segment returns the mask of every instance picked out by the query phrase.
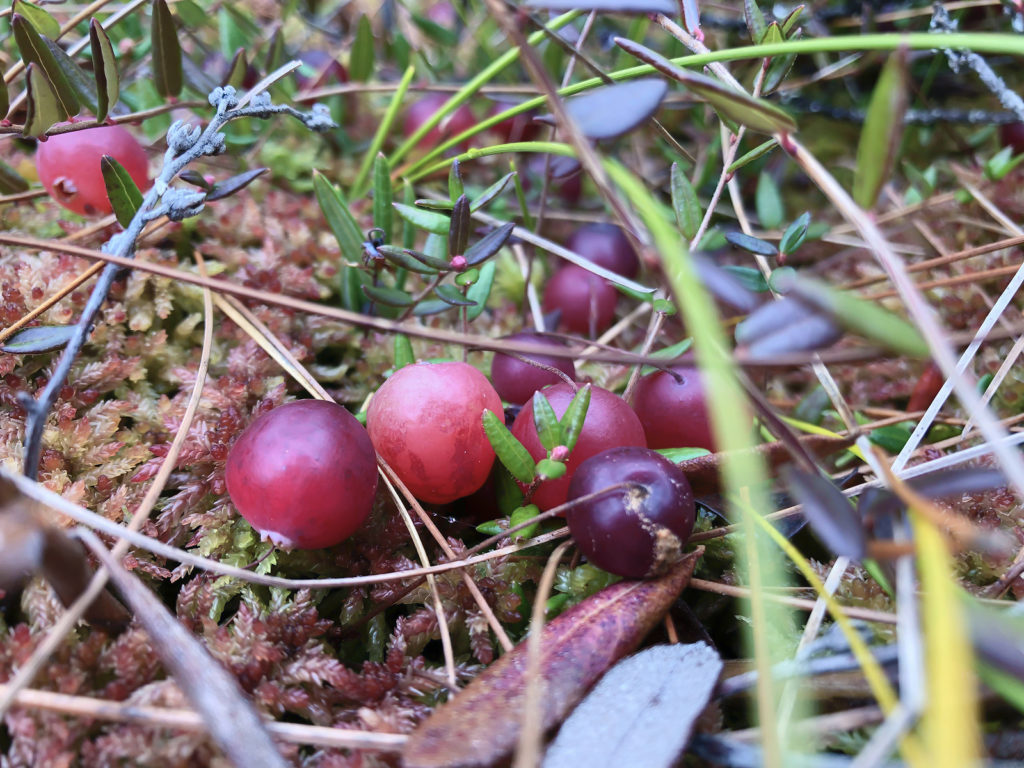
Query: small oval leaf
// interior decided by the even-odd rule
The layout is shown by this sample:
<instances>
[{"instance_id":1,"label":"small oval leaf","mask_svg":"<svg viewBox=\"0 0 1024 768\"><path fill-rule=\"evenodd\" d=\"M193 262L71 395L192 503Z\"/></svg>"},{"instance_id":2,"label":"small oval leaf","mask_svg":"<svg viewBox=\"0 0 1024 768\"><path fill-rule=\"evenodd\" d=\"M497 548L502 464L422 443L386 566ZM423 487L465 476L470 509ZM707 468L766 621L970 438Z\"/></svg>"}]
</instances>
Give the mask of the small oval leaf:
<instances>
[{"instance_id":1,"label":"small oval leaf","mask_svg":"<svg viewBox=\"0 0 1024 768\"><path fill-rule=\"evenodd\" d=\"M449 218L445 215L423 210L415 207L396 202L392 204L401 217L414 226L434 234L447 235L449 230L450 222Z\"/></svg>"},{"instance_id":2,"label":"small oval leaf","mask_svg":"<svg viewBox=\"0 0 1024 768\"><path fill-rule=\"evenodd\" d=\"M563 444L564 435L558 417L543 392L537 390L532 397L534 423L540 444L549 452L558 446Z\"/></svg>"},{"instance_id":3,"label":"small oval leaf","mask_svg":"<svg viewBox=\"0 0 1024 768\"><path fill-rule=\"evenodd\" d=\"M41 35L55 40L60 34L60 23L44 9L33 3L22 0L15 0L12 6L12 12L20 15L30 22L36 31Z\"/></svg>"},{"instance_id":4,"label":"small oval leaf","mask_svg":"<svg viewBox=\"0 0 1024 768\"><path fill-rule=\"evenodd\" d=\"M776 256L778 251L775 245L769 242L746 234L742 232L729 232L724 235L728 242L751 253L764 256Z\"/></svg>"},{"instance_id":5,"label":"small oval leaf","mask_svg":"<svg viewBox=\"0 0 1024 768\"><path fill-rule=\"evenodd\" d=\"M591 140L611 140L626 134L646 122L656 112L668 90L667 82L658 78L645 78L604 86L566 101L565 107L568 114L576 123L583 134ZM550 122L551 117L537 118Z\"/></svg>"},{"instance_id":6,"label":"small oval leaf","mask_svg":"<svg viewBox=\"0 0 1024 768\"><path fill-rule=\"evenodd\" d=\"M591 385L588 384L578 390L564 412L560 422L563 430L563 444L571 452L575 447L582 429L589 407L591 396Z\"/></svg>"},{"instance_id":7,"label":"small oval leaf","mask_svg":"<svg viewBox=\"0 0 1024 768\"><path fill-rule=\"evenodd\" d=\"M69 116L62 107L48 79L41 69L33 62L27 66L26 75L26 115L23 135L27 137L42 137L50 127Z\"/></svg>"},{"instance_id":8,"label":"small oval leaf","mask_svg":"<svg viewBox=\"0 0 1024 768\"><path fill-rule=\"evenodd\" d=\"M126 229L143 203L143 196L126 169L113 157L109 155L103 155L100 162L101 170L108 197L119 224Z\"/></svg>"},{"instance_id":9,"label":"small oval leaf","mask_svg":"<svg viewBox=\"0 0 1024 768\"><path fill-rule=\"evenodd\" d=\"M493 230L467 250L464 254L468 265L472 266L481 263L495 254L502 248L509 239L514 229L514 225L511 221Z\"/></svg>"},{"instance_id":10,"label":"small oval leaf","mask_svg":"<svg viewBox=\"0 0 1024 768\"><path fill-rule=\"evenodd\" d=\"M820 475L810 473L792 466L783 467L783 473L787 486L797 501L803 505L804 515L819 539L837 555L859 561L867 555L867 537L862 520L850 502L833 483Z\"/></svg>"},{"instance_id":11,"label":"small oval leaf","mask_svg":"<svg viewBox=\"0 0 1024 768\"><path fill-rule=\"evenodd\" d=\"M452 306L462 306L469 307L475 303L470 300L456 287L447 284L437 286L434 290L435 295L444 302Z\"/></svg>"},{"instance_id":12,"label":"small oval leaf","mask_svg":"<svg viewBox=\"0 0 1024 768\"><path fill-rule=\"evenodd\" d=\"M482 417L485 433L498 459L515 478L524 484L529 483L534 479L536 472L535 463L529 452L512 434L501 420L489 409L484 409Z\"/></svg>"},{"instance_id":13,"label":"small oval leaf","mask_svg":"<svg viewBox=\"0 0 1024 768\"><path fill-rule=\"evenodd\" d=\"M174 19L165 0L152 0L152 24L151 37L153 80L158 93L165 97L176 97L180 94L183 83L182 54Z\"/></svg>"},{"instance_id":14,"label":"small oval leaf","mask_svg":"<svg viewBox=\"0 0 1024 768\"><path fill-rule=\"evenodd\" d=\"M414 301L413 297L408 293L399 289L382 286L362 285L362 292L372 301L388 306L395 307L407 307L412 305Z\"/></svg>"},{"instance_id":15,"label":"small oval leaf","mask_svg":"<svg viewBox=\"0 0 1024 768\"><path fill-rule=\"evenodd\" d=\"M92 56L93 69L96 86L97 102L95 117L97 121L103 121L119 101L119 76L112 44L104 28L94 19L90 19L89 27L90 45Z\"/></svg>"},{"instance_id":16,"label":"small oval leaf","mask_svg":"<svg viewBox=\"0 0 1024 768\"><path fill-rule=\"evenodd\" d=\"M420 274L424 274L431 275L436 274L438 270L423 263L417 259L412 257L407 251L398 247L385 245L378 247L377 252L388 261L398 267Z\"/></svg>"},{"instance_id":17,"label":"small oval leaf","mask_svg":"<svg viewBox=\"0 0 1024 768\"><path fill-rule=\"evenodd\" d=\"M11 25L17 46L25 65L36 64L38 75L46 79L56 101L56 107L60 116L54 122L76 115L81 107L74 89L53 55L52 51L30 22L18 14L12 14Z\"/></svg>"},{"instance_id":18,"label":"small oval leaf","mask_svg":"<svg viewBox=\"0 0 1024 768\"><path fill-rule=\"evenodd\" d=\"M19 330L10 337L0 348L4 352L12 354L34 354L55 351L63 348L74 336L77 330L76 326L34 326Z\"/></svg>"},{"instance_id":19,"label":"small oval leaf","mask_svg":"<svg viewBox=\"0 0 1024 768\"><path fill-rule=\"evenodd\" d=\"M478 279L469 289L466 294L466 298L474 302L474 306L469 307L466 311L467 322L477 318L484 310L491 293L495 278L496 270L496 262L490 260L480 268L480 274Z\"/></svg>"},{"instance_id":20,"label":"small oval leaf","mask_svg":"<svg viewBox=\"0 0 1024 768\"><path fill-rule=\"evenodd\" d=\"M698 232L702 218L702 214L697 195L689 179L682 171L677 163L672 163L670 175L672 203L678 225L681 231L687 240L691 240Z\"/></svg>"},{"instance_id":21,"label":"small oval leaf","mask_svg":"<svg viewBox=\"0 0 1024 768\"><path fill-rule=\"evenodd\" d=\"M214 201L225 198L239 191L247 186L253 181L269 169L265 167L260 167L241 173L219 182L215 182L210 189L206 198L207 201Z\"/></svg>"}]
</instances>

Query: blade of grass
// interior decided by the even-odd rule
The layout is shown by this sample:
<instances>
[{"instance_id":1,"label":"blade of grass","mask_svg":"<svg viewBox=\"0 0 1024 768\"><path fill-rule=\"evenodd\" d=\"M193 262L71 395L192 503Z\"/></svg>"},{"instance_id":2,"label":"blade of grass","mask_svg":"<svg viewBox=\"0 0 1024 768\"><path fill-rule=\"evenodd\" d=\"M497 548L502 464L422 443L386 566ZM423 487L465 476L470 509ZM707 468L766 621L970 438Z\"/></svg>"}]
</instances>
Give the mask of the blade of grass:
<instances>
[{"instance_id":1,"label":"blade of grass","mask_svg":"<svg viewBox=\"0 0 1024 768\"><path fill-rule=\"evenodd\" d=\"M415 72L415 67L410 65L405 71L401 80L393 95L390 103L382 118L377 130L369 147L365 152L357 177L353 183L348 198L354 200L359 199L365 192L371 169L374 161L384 143L398 113L402 107L404 98Z\"/></svg>"}]
</instances>

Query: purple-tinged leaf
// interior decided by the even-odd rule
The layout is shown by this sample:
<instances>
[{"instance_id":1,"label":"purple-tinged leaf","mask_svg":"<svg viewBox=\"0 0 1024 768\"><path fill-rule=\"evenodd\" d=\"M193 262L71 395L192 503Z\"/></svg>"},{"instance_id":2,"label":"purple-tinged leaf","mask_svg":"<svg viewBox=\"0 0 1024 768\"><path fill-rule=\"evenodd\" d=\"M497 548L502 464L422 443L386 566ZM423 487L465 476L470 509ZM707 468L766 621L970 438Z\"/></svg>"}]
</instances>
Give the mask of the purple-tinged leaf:
<instances>
[{"instance_id":1,"label":"purple-tinged leaf","mask_svg":"<svg viewBox=\"0 0 1024 768\"><path fill-rule=\"evenodd\" d=\"M58 63L49 47L30 22L16 12L11 19L11 27L22 59L26 65L33 64L37 67L37 75L46 79L55 100L57 112L60 116L54 122L76 115L80 108L80 103L73 87Z\"/></svg>"},{"instance_id":2,"label":"purple-tinged leaf","mask_svg":"<svg viewBox=\"0 0 1024 768\"><path fill-rule=\"evenodd\" d=\"M586 137L592 140L609 140L617 138L633 130L649 120L659 107L669 88L665 81L657 78L645 78L604 86L566 101L566 111ZM549 115L536 119L542 122L553 123L553 118Z\"/></svg>"},{"instance_id":3,"label":"purple-tinged leaf","mask_svg":"<svg viewBox=\"0 0 1024 768\"><path fill-rule=\"evenodd\" d=\"M76 330L75 326L34 326L19 330L10 337L0 348L4 352L11 354L35 354L55 351L63 348L75 334Z\"/></svg>"},{"instance_id":4,"label":"purple-tinged leaf","mask_svg":"<svg viewBox=\"0 0 1024 768\"><path fill-rule=\"evenodd\" d=\"M674 16L678 9L673 0L528 0L524 5L528 8L541 8L560 13L573 10L592 11L607 13L636 14L664 14L668 16Z\"/></svg>"},{"instance_id":5,"label":"purple-tinged leaf","mask_svg":"<svg viewBox=\"0 0 1024 768\"><path fill-rule=\"evenodd\" d=\"M822 317L835 328L835 324L826 316L814 308L792 297L788 297L764 304L737 326L735 336L737 343L743 345L751 345L763 339L785 332L788 328L802 324L809 319ZM794 339L793 343L799 345L800 339ZM802 346L803 349L817 347ZM841 331L836 328L837 333L841 335Z\"/></svg>"},{"instance_id":6,"label":"purple-tinged leaf","mask_svg":"<svg viewBox=\"0 0 1024 768\"><path fill-rule=\"evenodd\" d=\"M540 722L545 730L560 722L601 675L636 646L662 618L689 580L702 548L685 557L675 568L663 577L651 580L618 582L593 595L551 621L542 629L539 673L544 692ZM509 755L517 743L522 726L526 698L527 642L522 642L479 675L468 686L432 713L410 736L403 753L404 768L472 768L494 765Z\"/></svg>"},{"instance_id":7,"label":"purple-tinged leaf","mask_svg":"<svg viewBox=\"0 0 1024 768\"><path fill-rule=\"evenodd\" d=\"M96 120L103 121L118 102L120 82L113 47L109 37L101 25L94 19L90 19L89 26L90 45L92 57L93 72L95 80L97 104L95 115Z\"/></svg>"},{"instance_id":8,"label":"purple-tinged leaf","mask_svg":"<svg viewBox=\"0 0 1024 768\"><path fill-rule=\"evenodd\" d=\"M544 757L541 768L622 768L669 768L676 765L689 740L695 724L715 691L723 665L717 652L704 642L687 645L680 644L654 646L622 661L610 670L565 721Z\"/></svg>"},{"instance_id":9,"label":"purple-tinged leaf","mask_svg":"<svg viewBox=\"0 0 1024 768\"><path fill-rule=\"evenodd\" d=\"M515 225L509 222L490 232L466 251L464 255L469 266L477 265L497 253L510 238Z\"/></svg>"},{"instance_id":10,"label":"purple-tinged leaf","mask_svg":"<svg viewBox=\"0 0 1024 768\"><path fill-rule=\"evenodd\" d=\"M388 261L398 267L403 268L416 273L431 275L436 274L438 270L425 264L412 256L402 248L395 246L385 246L378 247L377 251Z\"/></svg>"},{"instance_id":11,"label":"purple-tinged leaf","mask_svg":"<svg viewBox=\"0 0 1024 768\"><path fill-rule=\"evenodd\" d=\"M201 173L192 169L185 169L179 173L179 178L184 181L206 191L212 190L212 183L208 181Z\"/></svg>"},{"instance_id":12,"label":"purple-tinged leaf","mask_svg":"<svg viewBox=\"0 0 1024 768\"><path fill-rule=\"evenodd\" d=\"M905 481L913 490L930 499L941 499L968 494L980 493L997 489L1006 485L1007 481L1002 472L996 469L980 467L958 467L923 475Z\"/></svg>"},{"instance_id":13,"label":"purple-tinged leaf","mask_svg":"<svg viewBox=\"0 0 1024 768\"><path fill-rule=\"evenodd\" d=\"M426 253L410 249L404 249L405 253L425 265L432 268L437 271L447 271L451 269L451 264L445 259Z\"/></svg>"},{"instance_id":14,"label":"purple-tinged leaf","mask_svg":"<svg viewBox=\"0 0 1024 768\"><path fill-rule=\"evenodd\" d=\"M803 505L804 515L817 536L834 554L858 561L867 555L867 539L862 519L850 502L832 482L819 474L813 474L792 466L782 469L786 484L796 500Z\"/></svg>"},{"instance_id":15,"label":"purple-tinged leaf","mask_svg":"<svg viewBox=\"0 0 1024 768\"><path fill-rule=\"evenodd\" d=\"M764 256L776 256L778 251L775 245L767 241L736 231L725 233L725 237L728 242L751 253Z\"/></svg>"},{"instance_id":16,"label":"purple-tinged leaf","mask_svg":"<svg viewBox=\"0 0 1024 768\"><path fill-rule=\"evenodd\" d=\"M823 349L831 346L842 337L843 332L830 317L818 314L810 314L770 334L761 337L747 347L747 359L754 361L768 361L774 356Z\"/></svg>"},{"instance_id":17,"label":"purple-tinged leaf","mask_svg":"<svg viewBox=\"0 0 1024 768\"><path fill-rule=\"evenodd\" d=\"M698 276L705 287L716 299L743 313L749 313L755 310L761 303L761 299L747 288L736 276L705 257L694 255L693 260Z\"/></svg>"},{"instance_id":18,"label":"purple-tinged leaf","mask_svg":"<svg viewBox=\"0 0 1024 768\"><path fill-rule=\"evenodd\" d=\"M165 0L152 0L152 22L151 37L153 81L157 91L162 97L176 97L180 94L183 83L182 53L173 16Z\"/></svg>"},{"instance_id":19,"label":"purple-tinged leaf","mask_svg":"<svg viewBox=\"0 0 1024 768\"><path fill-rule=\"evenodd\" d=\"M469 203L466 195L462 194L455 200L448 229L448 252L450 257L465 255L468 244L468 240L471 223Z\"/></svg>"},{"instance_id":20,"label":"purple-tinged leaf","mask_svg":"<svg viewBox=\"0 0 1024 768\"><path fill-rule=\"evenodd\" d=\"M229 65L226 76L221 84L224 85L229 85L237 89L241 89L249 66L245 50L245 48L241 47L236 50Z\"/></svg>"},{"instance_id":21,"label":"purple-tinged leaf","mask_svg":"<svg viewBox=\"0 0 1024 768\"><path fill-rule=\"evenodd\" d=\"M215 182L210 189L206 197L208 202L225 198L239 191L247 186L253 181L269 169L265 167L260 167L241 173L219 182Z\"/></svg>"}]
</instances>

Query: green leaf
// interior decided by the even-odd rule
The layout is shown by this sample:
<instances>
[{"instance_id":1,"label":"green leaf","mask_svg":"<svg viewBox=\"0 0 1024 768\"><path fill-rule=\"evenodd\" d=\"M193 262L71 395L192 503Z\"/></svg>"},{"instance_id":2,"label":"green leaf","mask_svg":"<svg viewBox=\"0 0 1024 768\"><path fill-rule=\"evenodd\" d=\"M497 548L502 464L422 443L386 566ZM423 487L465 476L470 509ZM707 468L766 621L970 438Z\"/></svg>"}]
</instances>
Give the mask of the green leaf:
<instances>
[{"instance_id":1,"label":"green leaf","mask_svg":"<svg viewBox=\"0 0 1024 768\"><path fill-rule=\"evenodd\" d=\"M755 200L756 211L762 227L768 229L776 229L782 224L785 214L779 188L769 173L763 171L759 177Z\"/></svg>"},{"instance_id":2,"label":"green leaf","mask_svg":"<svg viewBox=\"0 0 1024 768\"><path fill-rule=\"evenodd\" d=\"M415 355L409 338L403 334L397 334L394 339L394 369L398 370L404 367L415 363Z\"/></svg>"},{"instance_id":3,"label":"green leaf","mask_svg":"<svg viewBox=\"0 0 1024 768\"><path fill-rule=\"evenodd\" d=\"M788 226L780 241L779 247L779 251L784 254L790 254L794 252L802 245L806 238L808 227L810 223L810 212L805 212Z\"/></svg>"},{"instance_id":4,"label":"green leaf","mask_svg":"<svg viewBox=\"0 0 1024 768\"><path fill-rule=\"evenodd\" d=\"M0 194L9 195L26 191L30 186L27 180L25 179L6 163L0 160Z\"/></svg>"},{"instance_id":5,"label":"green leaf","mask_svg":"<svg viewBox=\"0 0 1024 768\"><path fill-rule=\"evenodd\" d=\"M567 468L563 462L549 459L541 459L537 464L537 473L546 480L556 480L565 475Z\"/></svg>"},{"instance_id":6,"label":"green leaf","mask_svg":"<svg viewBox=\"0 0 1024 768\"><path fill-rule=\"evenodd\" d=\"M339 278L341 301L343 307L352 311L361 312L365 301L365 296L362 290L363 286L368 285L371 278L357 266L344 265Z\"/></svg>"},{"instance_id":7,"label":"green leaf","mask_svg":"<svg viewBox=\"0 0 1024 768\"><path fill-rule=\"evenodd\" d=\"M871 97L858 145L853 187L853 196L858 205L867 210L873 208L881 191L893 168L902 137L904 118L908 102L907 89L907 51L902 49L891 54L883 68Z\"/></svg>"},{"instance_id":8,"label":"green leaf","mask_svg":"<svg viewBox=\"0 0 1024 768\"><path fill-rule=\"evenodd\" d=\"M96 89L96 96L97 102L95 116L98 121L103 121L118 102L120 95L120 83L116 60L110 39L103 27L94 19L90 19L89 28L90 44Z\"/></svg>"},{"instance_id":9,"label":"green leaf","mask_svg":"<svg viewBox=\"0 0 1024 768\"><path fill-rule=\"evenodd\" d=\"M768 283L764 276L759 269L735 265L725 265L721 268L728 272L734 277L746 288L755 292L766 292L769 288Z\"/></svg>"},{"instance_id":10,"label":"green leaf","mask_svg":"<svg viewBox=\"0 0 1024 768\"><path fill-rule=\"evenodd\" d=\"M757 0L743 0L744 16L747 28L751 41L755 43L761 42L766 30L766 21L764 16L757 4Z\"/></svg>"},{"instance_id":11,"label":"green leaf","mask_svg":"<svg viewBox=\"0 0 1024 768\"><path fill-rule=\"evenodd\" d=\"M656 449L656 451L672 462L678 464L696 458L711 454L708 450L703 448L687 447L679 448Z\"/></svg>"},{"instance_id":12,"label":"green leaf","mask_svg":"<svg viewBox=\"0 0 1024 768\"><path fill-rule=\"evenodd\" d=\"M455 275L454 281L457 286L464 287L472 286L477 280L479 278L480 272L478 268L470 268L463 272Z\"/></svg>"},{"instance_id":13,"label":"green leaf","mask_svg":"<svg viewBox=\"0 0 1024 768\"><path fill-rule=\"evenodd\" d=\"M362 285L362 291L371 301L392 307L406 307L411 306L414 302L413 297L408 293L399 289L382 286Z\"/></svg>"},{"instance_id":14,"label":"green leaf","mask_svg":"<svg viewBox=\"0 0 1024 768\"><path fill-rule=\"evenodd\" d=\"M892 454L898 454L910 438L914 425L909 422L900 424L883 426L872 430L869 435L870 441Z\"/></svg>"},{"instance_id":15,"label":"green leaf","mask_svg":"<svg viewBox=\"0 0 1024 768\"><path fill-rule=\"evenodd\" d=\"M534 504L530 504L525 506L520 506L513 511L510 516L509 527L514 527L540 515L540 509ZM534 524L527 526L512 534L513 539L529 538L535 535L539 526L539 522Z\"/></svg>"},{"instance_id":16,"label":"green leaf","mask_svg":"<svg viewBox=\"0 0 1024 768\"><path fill-rule=\"evenodd\" d=\"M34 326L19 330L10 337L0 348L5 352L11 354L35 354L55 351L63 348L74 336L76 332L76 326Z\"/></svg>"},{"instance_id":17,"label":"green leaf","mask_svg":"<svg viewBox=\"0 0 1024 768\"><path fill-rule=\"evenodd\" d=\"M374 183L373 206L373 219L375 227L383 230L385 240L390 240L393 226L393 189L391 180L389 163L383 153L378 153L374 165L373 179Z\"/></svg>"},{"instance_id":18,"label":"green leaf","mask_svg":"<svg viewBox=\"0 0 1024 768\"><path fill-rule=\"evenodd\" d=\"M151 38L153 81L157 91L162 97L176 97L180 94L183 84L182 61L182 53L173 16L167 5L166 0L152 0L152 23Z\"/></svg>"},{"instance_id":19,"label":"green leaf","mask_svg":"<svg viewBox=\"0 0 1024 768\"><path fill-rule=\"evenodd\" d=\"M702 219L702 215L699 202L695 191L687 176L682 172L677 163L672 163L670 175L672 202L677 222L682 233L689 241L697 234Z\"/></svg>"},{"instance_id":20,"label":"green leaf","mask_svg":"<svg viewBox=\"0 0 1024 768\"><path fill-rule=\"evenodd\" d=\"M143 195L125 168L113 157L109 155L103 155L100 162L101 170L108 197L120 226L127 228L143 203Z\"/></svg>"},{"instance_id":21,"label":"green leaf","mask_svg":"<svg viewBox=\"0 0 1024 768\"><path fill-rule=\"evenodd\" d=\"M321 209L333 234L338 242L343 258L351 264L361 263L363 236L341 192L332 185L321 172L314 170L313 176L314 190Z\"/></svg>"},{"instance_id":22,"label":"green leaf","mask_svg":"<svg viewBox=\"0 0 1024 768\"><path fill-rule=\"evenodd\" d=\"M484 310L491 293L495 281L496 261L489 261L480 266L480 276L467 292L466 298L474 302L474 306L467 308L466 315L467 322L477 318Z\"/></svg>"},{"instance_id":23,"label":"green leaf","mask_svg":"<svg viewBox=\"0 0 1024 768\"><path fill-rule=\"evenodd\" d=\"M471 201L470 210L474 212L482 208L488 204L501 194L507 186L510 181L516 176L515 172L507 174L483 191L478 197Z\"/></svg>"},{"instance_id":24,"label":"green leaf","mask_svg":"<svg viewBox=\"0 0 1024 768\"><path fill-rule=\"evenodd\" d=\"M452 306L463 306L467 307L472 306L473 302L465 297L463 293L456 287L448 284L444 284L434 287L434 294L442 301Z\"/></svg>"},{"instance_id":25,"label":"green leaf","mask_svg":"<svg viewBox=\"0 0 1024 768\"><path fill-rule=\"evenodd\" d=\"M9 111L10 105L8 89L5 81L0 76L0 119L3 119Z\"/></svg>"},{"instance_id":26,"label":"green leaf","mask_svg":"<svg viewBox=\"0 0 1024 768\"><path fill-rule=\"evenodd\" d=\"M418 259L413 257L404 249L394 246L385 245L378 247L377 252L391 263L401 268L420 274L433 275L437 274L438 269L427 265Z\"/></svg>"},{"instance_id":27,"label":"green leaf","mask_svg":"<svg viewBox=\"0 0 1024 768\"><path fill-rule=\"evenodd\" d=\"M72 88L78 101L94 114L98 111L98 101L95 77L85 73L58 44L47 38L42 38L58 66Z\"/></svg>"},{"instance_id":28,"label":"green leaf","mask_svg":"<svg viewBox=\"0 0 1024 768\"><path fill-rule=\"evenodd\" d=\"M746 153L729 165L727 169L727 173L733 173L753 161L763 156L779 145L777 140L773 138L764 142Z\"/></svg>"},{"instance_id":29,"label":"green leaf","mask_svg":"<svg viewBox=\"0 0 1024 768\"><path fill-rule=\"evenodd\" d=\"M36 31L41 35L55 40L60 34L60 24L54 17L41 7L25 0L15 0L12 6L12 12L20 15L30 22Z\"/></svg>"},{"instance_id":30,"label":"green leaf","mask_svg":"<svg viewBox=\"0 0 1024 768\"><path fill-rule=\"evenodd\" d=\"M452 163L448 177L448 185L450 202L447 208L451 209L460 196L464 195L465 191L464 182L461 173L461 167L457 158Z\"/></svg>"},{"instance_id":31,"label":"green leaf","mask_svg":"<svg viewBox=\"0 0 1024 768\"><path fill-rule=\"evenodd\" d=\"M55 107L59 115L54 123L75 115L79 112L80 104L74 88L58 63L49 47L30 22L17 13L11 17L11 25L20 54L26 65L35 63L39 74L45 77L56 101ZM26 135L40 135L34 133Z\"/></svg>"},{"instance_id":32,"label":"green leaf","mask_svg":"<svg viewBox=\"0 0 1024 768\"><path fill-rule=\"evenodd\" d=\"M449 230L450 219L442 214L426 211L409 205L395 202L393 206L402 218L418 228L434 234L447 235Z\"/></svg>"},{"instance_id":33,"label":"green leaf","mask_svg":"<svg viewBox=\"0 0 1024 768\"><path fill-rule=\"evenodd\" d=\"M366 82L373 72L374 64L374 40L372 28L368 16L364 14L360 17L355 38L350 52L349 67L349 75L352 80L358 82Z\"/></svg>"},{"instance_id":34,"label":"green leaf","mask_svg":"<svg viewBox=\"0 0 1024 768\"><path fill-rule=\"evenodd\" d=\"M572 452L577 442L585 421L591 398L591 385L588 384L578 390L563 414L560 422L563 429L563 445Z\"/></svg>"},{"instance_id":35,"label":"green leaf","mask_svg":"<svg viewBox=\"0 0 1024 768\"><path fill-rule=\"evenodd\" d=\"M26 71L26 115L23 136L42 137L50 127L68 116L61 106L49 80L40 68L34 63L30 63Z\"/></svg>"},{"instance_id":36,"label":"green leaf","mask_svg":"<svg viewBox=\"0 0 1024 768\"><path fill-rule=\"evenodd\" d=\"M541 445L549 452L558 446L563 445L564 433L557 416L543 392L537 390L532 399L534 425Z\"/></svg>"},{"instance_id":37,"label":"green leaf","mask_svg":"<svg viewBox=\"0 0 1024 768\"><path fill-rule=\"evenodd\" d=\"M234 51L249 46L249 41L243 27L244 17L237 13L233 13L233 8L229 5L224 5L219 9L217 17L218 23L219 44L222 55L226 58L232 57Z\"/></svg>"},{"instance_id":38,"label":"green leaf","mask_svg":"<svg viewBox=\"0 0 1024 768\"><path fill-rule=\"evenodd\" d=\"M498 416L488 409L484 409L482 416L483 427L491 445L498 459L515 478L524 484L532 482L536 474L536 466L529 452L512 434Z\"/></svg>"},{"instance_id":39,"label":"green leaf","mask_svg":"<svg viewBox=\"0 0 1024 768\"><path fill-rule=\"evenodd\" d=\"M789 14L783 21L781 26L783 35L788 38L794 27L799 20L806 5L801 4L792 10Z\"/></svg>"},{"instance_id":40,"label":"green leaf","mask_svg":"<svg viewBox=\"0 0 1024 768\"><path fill-rule=\"evenodd\" d=\"M616 42L627 51L664 74L680 82L695 94L705 99L718 113L722 119L743 125L751 130L767 134L795 132L798 126L788 113L771 103L751 96L717 80L679 67L661 55L638 43L617 38Z\"/></svg>"},{"instance_id":41,"label":"green leaf","mask_svg":"<svg viewBox=\"0 0 1024 768\"><path fill-rule=\"evenodd\" d=\"M235 52L231 60L227 75L224 81L223 85L229 85L237 89L241 89L248 69L248 63L246 53L244 47L240 47Z\"/></svg>"},{"instance_id":42,"label":"green leaf","mask_svg":"<svg viewBox=\"0 0 1024 768\"><path fill-rule=\"evenodd\" d=\"M499 520L490 520L476 526L475 530L480 533L486 536L494 536L503 533L506 529Z\"/></svg>"}]
</instances>

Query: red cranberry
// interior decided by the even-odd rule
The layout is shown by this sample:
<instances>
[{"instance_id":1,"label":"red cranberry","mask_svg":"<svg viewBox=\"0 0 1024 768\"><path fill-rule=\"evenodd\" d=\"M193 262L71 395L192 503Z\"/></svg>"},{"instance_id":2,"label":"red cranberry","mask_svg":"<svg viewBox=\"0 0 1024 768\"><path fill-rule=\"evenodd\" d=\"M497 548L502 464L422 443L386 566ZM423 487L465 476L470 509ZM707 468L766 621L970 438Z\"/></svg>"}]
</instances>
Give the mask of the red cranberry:
<instances>
[{"instance_id":1,"label":"red cranberry","mask_svg":"<svg viewBox=\"0 0 1024 768\"><path fill-rule=\"evenodd\" d=\"M699 370L688 366L676 366L664 371L657 371L642 377L638 380L634 394L633 408L643 426L649 447L655 449L689 447L699 447L715 452L715 444L709 415L703 378Z\"/></svg>"},{"instance_id":2,"label":"red cranberry","mask_svg":"<svg viewBox=\"0 0 1024 768\"><path fill-rule=\"evenodd\" d=\"M350 536L363 522L371 511L377 484L376 456L366 431L348 411L338 404L316 400L304 400L285 404L258 417L232 446L227 462L225 476L229 495L241 514L262 536L288 548L312 549L333 546Z\"/></svg>"},{"instance_id":3,"label":"red cranberry","mask_svg":"<svg viewBox=\"0 0 1024 768\"><path fill-rule=\"evenodd\" d=\"M595 336L610 327L613 321L619 293L611 283L587 270L573 264L564 264L546 284L543 296L542 306L545 313L560 310L560 325L571 331L589 336Z\"/></svg>"},{"instance_id":4,"label":"red cranberry","mask_svg":"<svg viewBox=\"0 0 1024 768\"><path fill-rule=\"evenodd\" d=\"M695 523L695 505L691 489L684 474L677 466L655 451L638 447L620 447L603 452L582 463L575 473L569 487L569 499L574 500L620 483L629 482L637 486L614 490L570 508L565 515L570 531L580 550L593 564L607 571L628 578L641 578L659 575L679 561Z\"/></svg>"},{"instance_id":5,"label":"red cranberry","mask_svg":"<svg viewBox=\"0 0 1024 768\"><path fill-rule=\"evenodd\" d=\"M462 104L457 109L424 135L420 145L424 150L431 149L442 142L471 128L477 123L468 105ZM404 122L404 131L406 136L411 136L449 100L450 94L431 92L411 104L406 111ZM469 140L458 145L464 150L469 148Z\"/></svg>"},{"instance_id":6,"label":"red cranberry","mask_svg":"<svg viewBox=\"0 0 1024 768\"><path fill-rule=\"evenodd\" d=\"M589 406L584 424L576 444L566 461L567 470L561 479L542 482L531 500L543 511L559 505L566 501L569 484L577 467L589 458L610 448L622 446L646 446L642 426L634 413L620 397L604 389L593 387ZM513 434L527 449L535 460L546 458L546 452L539 439L534 422L532 400L527 402L516 418L511 430ZM561 417L575 394L574 389L564 382L542 390L557 416Z\"/></svg>"},{"instance_id":7,"label":"red cranberry","mask_svg":"<svg viewBox=\"0 0 1024 768\"><path fill-rule=\"evenodd\" d=\"M563 381L556 373L542 369L510 355L496 353L491 364L491 378L495 388L503 401L516 405L520 405L528 401L536 391L546 386L559 383ZM525 355L524 357L546 366L560 370L572 379L576 377L575 365L571 359L544 355ZM560 341L531 332L522 332L502 338L510 340L565 348Z\"/></svg>"}]
</instances>

